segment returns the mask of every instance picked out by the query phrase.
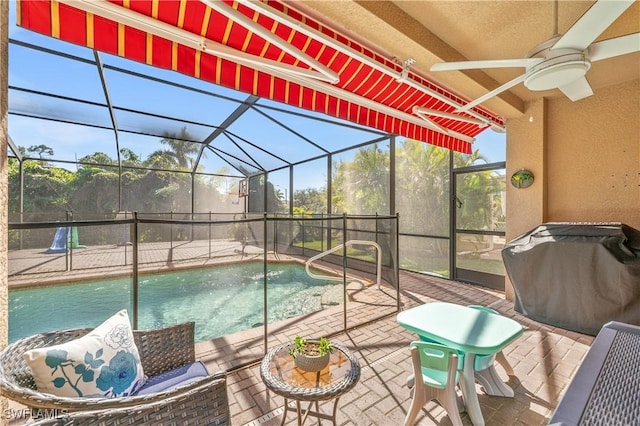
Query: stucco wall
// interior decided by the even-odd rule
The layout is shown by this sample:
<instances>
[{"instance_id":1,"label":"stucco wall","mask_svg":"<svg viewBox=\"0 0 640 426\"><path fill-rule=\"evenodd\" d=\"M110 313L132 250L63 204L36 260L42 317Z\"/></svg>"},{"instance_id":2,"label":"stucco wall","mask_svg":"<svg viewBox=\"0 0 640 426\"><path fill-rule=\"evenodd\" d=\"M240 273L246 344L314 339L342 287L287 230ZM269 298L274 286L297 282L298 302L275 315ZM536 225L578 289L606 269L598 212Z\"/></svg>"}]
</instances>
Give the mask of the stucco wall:
<instances>
[{"instance_id":1,"label":"stucco wall","mask_svg":"<svg viewBox=\"0 0 640 426\"><path fill-rule=\"evenodd\" d=\"M546 165L545 161L546 145L546 101L543 99L527 104L525 117L521 119L512 119L507 122L507 168L506 172L508 179L515 172L523 168L532 172L534 176L534 183L531 187L523 189L517 189L507 184L507 240L511 240L516 236L539 224L545 220L546 208Z\"/></svg>"},{"instance_id":2,"label":"stucco wall","mask_svg":"<svg viewBox=\"0 0 640 426\"><path fill-rule=\"evenodd\" d=\"M621 222L640 230L640 79L617 85L598 89L595 95L574 103L563 97L536 101L527 106L527 112L522 118L509 120L507 124L507 177L522 167L534 172L535 182L530 188L516 189L509 185L507 191L507 241L544 222L560 221L573 222ZM507 298L513 298L511 286L507 279Z\"/></svg>"},{"instance_id":3,"label":"stucco wall","mask_svg":"<svg viewBox=\"0 0 640 426\"><path fill-rule=\"evenodd\" d=\"M573 106L571 102L563 98L548 102L547 184L548 192L547 220L552 221L580 221L584 222L619 221L640 229L640 79L624 84L598 90L597 95L580 101Z\"/></svg>"}]
</instances>

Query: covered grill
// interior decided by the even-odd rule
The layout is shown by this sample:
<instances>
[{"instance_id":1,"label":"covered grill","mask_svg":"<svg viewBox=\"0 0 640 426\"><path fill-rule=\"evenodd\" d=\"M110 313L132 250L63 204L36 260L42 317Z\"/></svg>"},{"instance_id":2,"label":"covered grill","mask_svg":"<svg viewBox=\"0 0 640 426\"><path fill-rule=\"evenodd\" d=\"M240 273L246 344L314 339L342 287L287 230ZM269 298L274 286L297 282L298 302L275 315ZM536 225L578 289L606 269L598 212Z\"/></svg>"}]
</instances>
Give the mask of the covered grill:
<instances>
[{"instance_id":1,"label":"covered grill","mask_svg":"<svg viewBox=\"0 0 640 426\"><path fill-rule=\"evenodd\" d=\"M620 223L593 224L545 223L509 242L502 251L505 267L515 291L515 310L537 321L575 331L595 335L605 323L613 320L640 325L640 231Z\"/></svg>"}]
</instances>

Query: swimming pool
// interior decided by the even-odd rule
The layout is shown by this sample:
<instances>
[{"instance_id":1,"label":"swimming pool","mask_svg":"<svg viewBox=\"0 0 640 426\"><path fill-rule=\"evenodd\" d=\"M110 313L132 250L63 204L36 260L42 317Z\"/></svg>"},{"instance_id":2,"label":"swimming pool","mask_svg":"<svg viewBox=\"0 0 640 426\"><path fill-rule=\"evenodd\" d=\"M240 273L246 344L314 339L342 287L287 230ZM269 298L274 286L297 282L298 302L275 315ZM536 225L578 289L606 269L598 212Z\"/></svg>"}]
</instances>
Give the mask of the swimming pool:
<instances>
[{"instance_id":1,"label":"swimming pool","mask_svg":"<svg viewBox=\"0 0 640 426\"><path fill-rule=\"evenodd\" d=\"M138 325L140 329L155 328L190 321L196 322L196 341L202 341L259 326L264 322L263 291L263 263L258 262L218 266L205 269L191 269L151 275L140 275L139 280L139 298ZM52 330L81 327L95 327L118 310L126 308L132 317L131 278L120 278L69 285L57 285L9 290L9 343L33 334ZM268 323L321 310L323 304L336 304L342 301L342 284L338 282L313 279L307 275L303 265L292 263L268 264L267 276L268 300Z\"/></svg>"}]
</instances>

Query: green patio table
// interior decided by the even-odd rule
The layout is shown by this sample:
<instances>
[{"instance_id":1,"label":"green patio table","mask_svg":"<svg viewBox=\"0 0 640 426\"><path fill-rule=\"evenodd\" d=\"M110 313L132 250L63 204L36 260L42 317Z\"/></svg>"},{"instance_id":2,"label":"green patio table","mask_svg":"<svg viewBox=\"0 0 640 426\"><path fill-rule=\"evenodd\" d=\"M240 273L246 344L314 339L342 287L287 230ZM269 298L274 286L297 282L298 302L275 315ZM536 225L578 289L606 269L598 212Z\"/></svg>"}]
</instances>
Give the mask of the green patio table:
<instances>
[{"instance_id":1,"label":"green patio table","mask_svg":"<svg viewBox=\"0 0 640 426\"><path fill-rule=\"evenodd\" d=\"M422 337L456 349L464 353L464 365L460 383L466 408L472 422L476 426L485 425L475 387L475 374L482 374L482 382L488 394L501 396L514 397L513 390L502 382L492 364L482 372L475 371L474 362L476 355L491 355L495 354L510 344L523 334L523 327L517 322L509 318L460 305L443 302L434 302L425 304L400 312L397 316L397 322L404 328Z\"/></svg>"}]
</instances>

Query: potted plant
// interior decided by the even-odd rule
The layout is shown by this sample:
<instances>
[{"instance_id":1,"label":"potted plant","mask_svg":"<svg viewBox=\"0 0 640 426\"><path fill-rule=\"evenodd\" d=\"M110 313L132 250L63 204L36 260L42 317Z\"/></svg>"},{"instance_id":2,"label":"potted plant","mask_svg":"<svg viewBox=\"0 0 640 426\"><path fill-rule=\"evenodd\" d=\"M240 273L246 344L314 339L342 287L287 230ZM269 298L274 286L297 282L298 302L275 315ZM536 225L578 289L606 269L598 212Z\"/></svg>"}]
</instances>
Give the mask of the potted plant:
<instances>
[{"instance_id":1,"label":"potted plant","mask_svg":"<svg viewBox=\"0 0 640 426\"><path fill-rule=\"evenodd\" d=\"M330 357L333 347L329 341L324 337L317 340L307 340L300 336L296 336L293 341L293 344L289 350L289 354L294 358L295 366L304 371L316 372L320 371L328 365Z\"/></svg>"}]
</instances>

